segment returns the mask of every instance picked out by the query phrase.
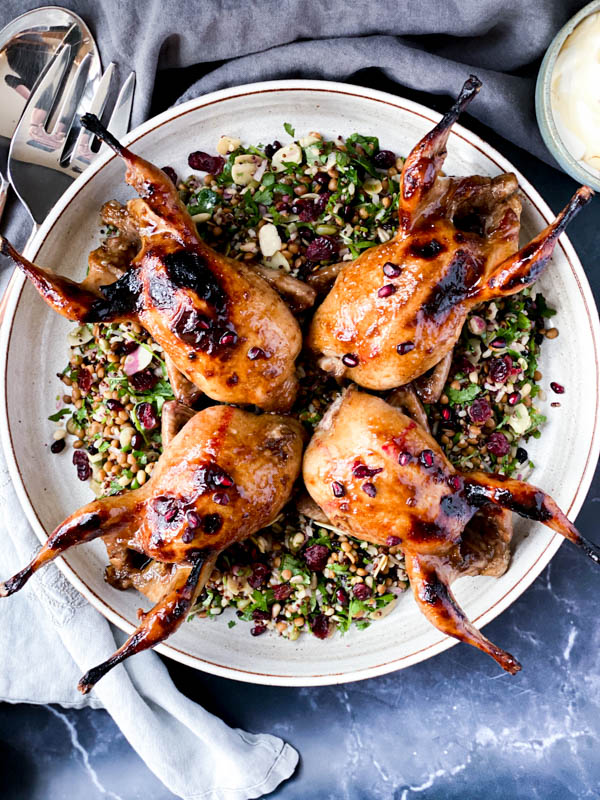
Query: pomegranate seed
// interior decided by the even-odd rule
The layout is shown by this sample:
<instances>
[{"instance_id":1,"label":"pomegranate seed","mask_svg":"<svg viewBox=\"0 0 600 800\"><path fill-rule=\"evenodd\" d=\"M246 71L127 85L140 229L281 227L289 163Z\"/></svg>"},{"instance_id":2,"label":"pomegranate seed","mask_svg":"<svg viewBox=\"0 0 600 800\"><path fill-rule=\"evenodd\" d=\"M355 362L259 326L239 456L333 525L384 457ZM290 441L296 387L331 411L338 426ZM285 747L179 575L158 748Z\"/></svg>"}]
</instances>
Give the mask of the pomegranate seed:
<instances>
[{"instance_id":1,"label":"pomegranate seed","mask_svg":"<svg viewBox=\"0 0 600 800\"><path fill-rule=\"evenodd\" d=\"M293 587L289 584L279 584L271 587L273 591L274 599L278 601L285 600L291 595L293 591Z\"/></svg>"},{"instance_id":2,"label":"pomegranate seed","mask_svg":"<svg viewBox=\"0 0 600 800\"><path fill-rule=\"evenodd\" d=\"M212 477L213 481L216 486L220 486L231 487L234 485L234 481L232 477L227 473L223 470L219 471L215 471Z\"/></svg>"},{"instance_id":3,"label":"pomegranate seed","mask_svg":"<svg viewBox=\"0 0 600 800\"><path fill-rule=\"evenodd\" d=\"M214 513L205 515L202 521L202 528L206 534L213 534L218 532L222 526L223 522L223 519L219 513Z\"/></svg>"},{"instance_id":4,"label":"pomegranate seed","mask_svg":"<svg viewBox=\"0 0 600 800\"><path fill-rule=\"evenodd\" d=\"M224 168L225 162L223 158L219 156L213 156L201 151L195 151L188 156L188 164L192 169L209 173L216 176L220 174Z\"/></svg>"},{"instance_id":5,"label":"pomegranate seed","mask_svg":"<svg viewBox=\"0 0 600 800\"><path fill-rule=\"evenodd\" d=\"M386 541L386 545L389 547L393 547L397 546L401 544L401 538L396 536L391 535L387 537Z\"/></svg>"},{"instance_id":6,"label":"pomegranate seed","mask_svg":"<svg viewBox=\"0 0 600 800\"><path fill-rule=\"evenodd\" d=\"M183 532L181 537L183 543L188 544L192 542L194 538L194 533L193 529L188 529Z\"/></svg>"},{"instance_id":7,"label":"pomegranate seed","mask_svg":"<svg viewBox=\"0 0 600 800\"><path fill-rule=\"evenodd\" d=\"M392 284L386 284L378 290L378 297L382 298L386 298L392 295L396 292L396 287Z\"/></svg>"},{"instance_id":8,"label":"pomegranate seed","mask_svg":"<svg viewBox=\"0 0 600 800\"><path fill-rule=\"evenodd\" d=\"M258 347L251 347L247 353L247 358L252 361L266 358L266 354L264 350Z\"/></svg>"},{"instance_id":9,"label":"pomegranate seed","mask_svg":"<svg viewBox=\"0 0 600 800\"><path fill-rule=\"evenodd\" d=\"M269 569L265 564L258 563L254 565L252 575L248 578L248 582L251 587L255 589L260 588L271 574Z\"/></svg>"},{"instance_id":10,"label":"pomegranate seed","mask_svg":"<svg viewBox=\"0 0 600 800\"><path fill-rule=\"evenodd\" d=\"M308 245L306 252L306 259L310 261L315 261L332 260L338 255L339 249L339 245L333 237L324 235L316 238Z\"/></svg>"},{"instance_id":11,"label":"pomegranate seed","mask_svg":"<svg viewBox=\"0 0 600 800\"><path fill-rule=\"evenodd\" d=\"M489 403L483 399L475 399L468 408L468 413L472 421L476 423L483 423L492 416L492 409Z\"/></svg>"},{"instance_id":12,"label":"pomegranate seed","mask_svg":"<svg viewBox=\"0 0 600 800\"><path fill-rule=\"evenodd\" d=\"M365 478L370 476L370 472L369 468L365 465L360 463L354 465L353 470L353 476L359 479Z\"/></svg>"},{"instance_id":13,"label":"pomegranate seed","mask_svg":"<svg viewBox=\"0 0 600 800\"><path fill-rule=\"evenodd\" d=\"M131 446L133 450L140 450L143 444L143 439L142 435L138 432L133 434L131 441Z\"/></svg>"},{"instance_id":14,"label":"pomegranate seed","mask_svg":"<svg viewBox=\"0 0 600 800\"><path fill-rule=\"evenodd\" d=\"M325 639L329 634L329 619L323 614L318 614L310 621L310 627L313 634L320 639Z\"/></svg>"},{"instance_id":15,"label":"pomegranate seed","mask_svg":"<svg viewBox=\"0 0 600 800\"><path fill-rule=\"evenodd\" d=\"M515 391L508 396L507 401L509 404L513 406L517 404L521 398L521 394L517 391Z\"/></svg>"},{"instance_id":16,"label":"pomegranate seed","mask_svg":"<svg viewBox=\"0 0 600 800\"><path fill-rule=\"evenodd\" d=\"M348 502L344 502L339 505L339 510L343 512L345 512L349 511L349 507L350 507Z\"/></svg>"},{"instance_id":17,"label":"pomegranate seed","mask_svg":"<svg viewBox=\"0 0 600 800\"><path fill-rule=\"evenodd\" d=\"M449 421L451 419L452 415L452 414L449 408L445 407L441 411L442 417L445 421Z\"/></svg>"},{"instance_id":18,"label":"pomegranate seed","mask_svg":"<svg viewBox=\"0 0 600 800\"><path fill-rule=\"evenodd\" d=\"M491 359L489 367L489 373L491 380L497 383L504 383L506 380L513 367L512 358L508 355L503 356L505 357Z\"/></svg>"},{"instance_id":19,"label":"pomegranate seed","mask_svg":"<svg viewBox=\"0 0 600 800\"><path fill-rule=\"evenodd\" d=\"M330 176L324 172L318 172L313 176L313 181L317 183L322 186L328 184L330 180Z\"/></svg>"},{"instance_id":20,"label":"pomegranate seed","mask_svg":"<svg viewBox=\"0 0 600 800\"><path fill-rule=\"evenodd\" d=\"M398 277L402 271L401 267L391 262L386 262L383 267L383 271L386 276L392 278Z\"/></svg>"},{"instance_id":21,"label":"pomegranate seed","mask_svg":"<svg viewBox=\"0 0 600 800\"><path fill-rule=\"evenodd\" d=\"M138 419L143 428L147 430L152 430L158 426L158 419L151 404L146 402L141 404L137 407L136 411Z\"/></svg>"},{"instance_id":22,"label":"pomegranate seed","mask_svg":"<svg viewBox=\"0 0 600 800\"><path fill-rule=\"evenodd\" d=\"M176 508L172 506L165 512L164 517L165 521L168 523L172 522L176 517L178 512L177 506Z\"/></svg>"},{"instance_id":23,"label":"pomegranate seed","mask_svg":"<svg viewBox=\"0 0 600 800\"><path fill-rule=\"evenodd\" d=\"M450 488L456 491L460 490L461 486L462 486L462 482L460 477L456 475L448 477L447 482Z\"/></svg>"},{"instance_id":24,"label":"pomegranate seed","mask_svg":"<svg viewBox=\"0 0 600 800\"><path fill-rule=\"evenodd\" d=\"M329 556L329 549L324 545L315 544L307 548L304 552L304 558L309 568L314 571L320 571L324 570L327 564Z\"/></svg>"},{"instance_id":25,"label":"pomegranate seed","mask_svg":"<svg viewBox=\"0 0 600 800\"><path fill-rule=\"evenodd\" d=\"M406 465L410 462L411 458L411 454L407 452L403 452L399 454L398 458L398 462L401 466L405 466Z\"/></svg>"},{"instance_id":26,"label":"pomegranate seed","mask_svg":"<svg viewBox=\"0 0 600 800\"><path fill-rule=\"evenodd\" d=\"M434 463L434 454L432 450L426 449L421 452L420 457L421 462L425 467L430 468Z\"/></svg>"},{"instance_id":27,"label":"pomegranate seed","mask_svg":"<svg viewBox=\"0 0 600 800\"><path fill-rule=\"evenodd\" d=\"M372 158L373 162L378 169L388 169L395 166L396 160L396 156L392 151L388 150L381 150Z\"/></svg>"},{"instance_id":28,"label":"pomegranate seed","mask_svg":"<svg viewBox=\"0 0 600 800\"><path fill-rule=\"evenodd\" d=\"M174 185L177 185L178 179L177 174L173 168L169 166L163 166L162 171L170 178Z\"/></svg>"},{"instance_id":29,"label":"pomegranate seed","mask_svg":"<svg viewBox=\"0 0 600 800\"><path fill-rule=\"evenodd\" d=\"M359 357L355 354L351 353L347 353L341 359L343 364L348 367L352 368L358 366L359 362Z\"/></svg>"},{"instance_id":30,"label":"pomegranate seed","mask_svg":"<svg viewBox=\"0 0 600 800\"><path fill-rule=\"evenodd\" d=\"M258 636L264 633L267 629L268 628L264 625L257 625L252 628L250 632L252 636Z\"/></svg>"},{"instance_id":31,"label":"pomegranate seed","mask_svg":"<svg viewBox=\"0 0 600 800\"><path fill-rule=\"evenodd\" d=\"M59 439L52 442L50 449L53 454L57 454L61 452L65 447L65 442L64 437L63 439Z\"/></svg>"},{"instance_id":32,"label":"pomegranate seed","mask_svg":"<svg viewBox=\"0 0 600 800\"><path fill-rule=\"evenodd\" d=\"M230 496L225 492L215 492L212 499L216 503L220 505L228 505L230 502Z\"/></svg>"},{"instance_id":33,"label":"pomegranate seed","mask_svg":"<svg viewBox=\"0 0 600 800\"><path fill-rule=\"evenodd\" d=\"M345 494L345 488L343 484L335 480L331 485L332 491L335 497L343 497Z\"/></svg>"},{"instance_id":34,"label":"pomegranate seed","mask_svg":"<svg viewBox=\"0 0 600 800\"><path fill-rule=\"evenodd\" d=\"M397 345L397 350L398 354L403 355L408 353L416 347L413 341L408 341Z\"/></svg>"},{"instance_id":35,"label":"pomegranate seed","mask_svg":"<svg viewBox=\"0 0 600 800\"><path fill-rule=\"evenodd\" d=\"M370 482L367 482L362 485L362 489L368 496L372 498L376 496L377 490L374 484Z\"/></svg>"},{"instance_id":36,"label":"pomegranate seed","mask_svg":"<svg viewBox=\"0 0 600 800\"><path fill-rule=\"evenodd\" d=\"M359 584L354 585L352 590L353 594L357 599L362 600L366 600L371 596L372 592L370 588L366 584L362 583L357 583Z\"/></svg>"},{"instance_id":37,"label":"pomegranate seed","mask_svg":"<svg viewBox=\"0 0 600 800\"><path fill-rule=\"evenodd\" d=\"M510 449L510 444L505 435L500 432L494 432L488 437L487 446L488 451L493 455L501 457L507 454Z\"/></svg>"},{"instance_id":38,"label":"pomegranate seed","mask_svg":"<svg viewBox=\"0 0 600 800\"><path fill-rule=\"evenodd\" d=\"M496 349L500 349L505 347L506 345L505 339L501 337L497 337L490 343L490 347L492 347Z\"/></svg>"},{"instance_id":39,"label":"pomegranate seed","mask_svg":"<svg viewBox=\"0 0 600 800\"><path fill-rule=\"evenodd\" d=\"M220 345L228 346L236 343L238 337L235 332L231 331L227 331L220 335L219 342Z\"/></svg>"},{"instance_id":40,"label":"pomegranate seed","mask_svg":"<svg viewBox=\"0 0 600 800\"><path fill-rule=\"evenodd\" d=\"M117 400L112 398L108 398L105 403L106 407L111 411L119 411L123 410L123 405Z\"/></svg>"},{"instance_id":41,"label":"pomegranate seed","mask_svg":"<svg viewBox=\"0 0 600 800\"><path fill-rule=\"evenodd\" d=\"M195 529L200 527L201 523L201 517L197 512L193 511L188 511L186 515L186 519L190 527Z\"/></svg>"},{"instance_id":42,"label":"pomegranate seed","mask_svg":"<svg viewBox=\"0 0 600 800\"><path fill-rule=\"evenodd\" d=\"M348 602L348 597L347 592L343 589L341 588L336 591L336 597L338 601L341 605L346 605Z\"/></svg>"},{"instance_id":43,"label":"pomegranate seed","mask_svg":"<svg viewBox=\"0 0 600 800\"><path fill-rule=\"evenodd\" d=\"M281 143L276 139L272 144L267 144L264 149L265 156L270 159L272 158L275 153L282 147Z\"/></svg>"},{"instance_id":44,"label":"pomegranate seed","mask_svg":"<svg viewBox=\"0 0 600 800\"><path fill-rule=\"evenodd\" d=\"M562 394L565 392L565 388L561 384L554 382L550 382L550 386L553 392L557 394Z\"/></svg>"}]
</instances>

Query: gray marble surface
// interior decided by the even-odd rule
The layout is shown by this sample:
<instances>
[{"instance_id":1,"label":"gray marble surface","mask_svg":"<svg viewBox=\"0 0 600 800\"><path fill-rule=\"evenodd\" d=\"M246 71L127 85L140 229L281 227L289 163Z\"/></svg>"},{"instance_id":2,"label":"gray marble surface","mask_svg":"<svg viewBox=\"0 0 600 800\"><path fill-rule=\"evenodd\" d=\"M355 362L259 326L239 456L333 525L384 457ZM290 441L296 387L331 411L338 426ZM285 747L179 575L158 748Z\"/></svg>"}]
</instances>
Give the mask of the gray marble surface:
<instances>
[{"instance_id":1,"label":"gray marble surface","mask_svg":"<svg viewBox=\"0 0 600 800\"><path fill-rule=\"evenodd\" d=\"M597 624L597 600L600 593L600 571L566 543L545 571L514 605L486 628L487 636L518 655L526 669L513 678L499 671L493 661L463 644L426 662L394 674L344 686L298 689L259 687L213 677L170 662L169 668L180 689L229 723L253 731L270 731L288 740L302 755L295 776L270 796L284 800L362 800L472 800L571 800L600 797L600 764L596 744L600 736L600 630ZM131 749L109 716L102 711L65 711L59 707L0 704L0 789L2 800L148 800L168 800L172 797ZM561 207L576 186L569 178L503 141L469 118L464 122L498 147L536 186L555 211ZM600 297L600 274L596 265L600 242L600 199L569 228L569 235L588 273L597 301ZM600 541L600 470L577 522L582 533ZM177 75L164 75L157 112L180 93L183 79ZM379 76L366 73L353 80L385 89Z\"/></svg>"}]
</instances>

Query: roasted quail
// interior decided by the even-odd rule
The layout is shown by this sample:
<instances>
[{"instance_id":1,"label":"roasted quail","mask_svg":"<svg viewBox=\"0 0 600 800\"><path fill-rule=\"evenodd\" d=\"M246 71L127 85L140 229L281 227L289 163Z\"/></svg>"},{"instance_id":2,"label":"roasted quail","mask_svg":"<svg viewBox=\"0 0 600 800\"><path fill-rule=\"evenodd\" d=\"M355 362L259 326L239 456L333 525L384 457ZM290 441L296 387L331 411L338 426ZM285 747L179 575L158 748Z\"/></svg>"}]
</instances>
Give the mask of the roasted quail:
<instances>
[{"instance_id":1,"label":"roasted quail","mask_svg":"<svg viewBox=\"0 0 600 800\"><path fill-rule=\"evenodd\" d=\"M467 549L476 557L478 532L471 527L469 548L465 549L464 528L481 508L486 508L493 519L496 508L513 510L524 517L542 522L574 543L596 562L600 562L600 548L582 537L552 499L541 490L523 482L480 472L461 473L451 465L434 439L415 422L380 398L361 392L352 387L331 406L314 435L304 455L303 475L306 488L332 524L354 536L378 545L400 546L405 556L406 568L417 604L431 623L444 633L471 644L492 656L506 671L513 673L521 668L512 656L491 643L470 623L452 595L449 584L458 567L468 573L465 557ZM491 524L504 525L499 518Z\"/></svg>"},{"instance_id":2,"label":"roasted quail","mask_svg":"<svg viewBox=\"0 0 600 800\"><path fill-rule=\"evenodd\" d=\"M456 343L469 310L481 301L518 292L534 282L547 264L560 233L594 193L582 186L554 222L526 246L517 252L521 209L516 176L508 173L492 178L478 176L451 178L440 175L446 154L446 145L452 125L480 88L480 81L472 76L465 84L455 104L430 133L419 142L405 162L400 179L399 228L394 239L366 250L359 258L343 266L331 291L314 315L308 337L308 346L319 355L322 368L372 390L385 390L407 384L441 361Z\"/></svg>"},{"instance_id":3,"label":"roasted quail","mask_svg":"<svg viewBox=\"0 0 600 800\"><path fill-rule=\"evenodd\" d=\"M113 284L98 286L90 281L79 284L31 264L4 239L0 239L0 251L11 257L32 282L45 301L63 316L81 322L101 322L137 320L161 346L176 368L192 383L212 399L240 404L252 404L266 410L286 410L293 404L297 389L294 362L301 348L301 333L297 322L283 300L257 271L218 253L202 241L172 181L164 172L119 144L93 116L87 115L81 121L120 155L127 165L126 180L141 196L128 203L128 214L141 239L141 249L131 262L131 268Z\"/></svg>"},{"instance_id":4,"label":"roasted quail","mask_svg":"<svg viewBox=\"0 0 600 800\"><path fill-rule=\"evenodd\" d=\"M111 668L133 654L152 647L164 640L182 623L211 572L219 552L271 523L289 498L300 469L303 439L301 425L294 420L273 415L256 415L225 405L210 407L196 414L164 450L148 483L134 491L93 501L76 512L59 525L34 559L26 568L0 586L0 596L7 596L19 590L37 569L75 545L103 536L109 552L125 546L133 553L164 564L160 586L163 593L153 609L141 616L142 622L121 648L107 661L88 672L80 681L79 688L85 694Z\"/></svg>"}]
</instances>

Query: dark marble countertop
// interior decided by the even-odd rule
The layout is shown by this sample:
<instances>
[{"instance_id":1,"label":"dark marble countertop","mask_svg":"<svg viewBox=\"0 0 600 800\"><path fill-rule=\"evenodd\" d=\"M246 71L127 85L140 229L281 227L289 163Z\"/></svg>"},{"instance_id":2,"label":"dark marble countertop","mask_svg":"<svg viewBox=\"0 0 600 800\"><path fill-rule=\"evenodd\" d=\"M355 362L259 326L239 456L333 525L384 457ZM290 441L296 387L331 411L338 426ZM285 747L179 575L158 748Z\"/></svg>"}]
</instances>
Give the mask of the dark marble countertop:
<instances>
[{"instance_id":1,"label":"dark marble countertop","mask_svg":"<svg viewBox=\"0 0 600 800\"><path fill-rule=\"evenodd\" d=\"M486 628L486 635L517 654L526 667L515 679L499 671L493 661L462 644L430 660L394 674L342 686L311 688L260 687L213 677L172 662L167 666L180 689L230 724L252 731L274 732L292 744L302 756L295 776L270 796L284 800L325 799L422 800L481 798L488 800L570 800L600 797L600 765L596 746L600 736L600 629L596 624L596 598L600 591L600 576L593 564L565 543L543 573L515 604ZM3 800L148 800L167 800L173 798L136 755L109 716L100 710L66 711L56 706L0 705L0 788ZM576 186L573 181L467 118L464 123L493 143L526 175L555 211L561 208ZM588 273L597 300L600 296L600 271L595 267L600 246L600 200L569 227L570 237ZM599 540L600 476L599 470L578 521L581 532L593 539ZM378 76L359 75L358 81L386 89ZM180 90L169 75L162 77L174 100ZM433 104L441 109L448 104L442 98ZM432 99L410 95L430 104ZM168 105L167 91L160 106Z\"/></svg>"}]
</instances>

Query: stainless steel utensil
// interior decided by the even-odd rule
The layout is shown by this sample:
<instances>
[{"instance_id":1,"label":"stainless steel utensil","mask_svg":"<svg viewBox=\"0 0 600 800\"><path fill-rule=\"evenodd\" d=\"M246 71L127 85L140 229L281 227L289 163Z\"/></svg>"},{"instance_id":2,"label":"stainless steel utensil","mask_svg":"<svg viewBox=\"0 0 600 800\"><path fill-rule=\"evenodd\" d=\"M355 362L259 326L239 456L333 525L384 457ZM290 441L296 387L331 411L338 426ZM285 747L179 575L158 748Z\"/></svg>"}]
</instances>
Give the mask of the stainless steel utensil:
<instances>
[{"instance_id":1,"label":"stainless steel utensil","mask_svg":"<svg viewBox=\"0 0 600 800\"><path fill-rule=\"evenodd\" d=\"M9 184L3 173L6 168L10 140L36 83L51 61L67 33L75 26L79 37L73 36L73 46L78 46L78 51L73 58L73 70L85 58L89 56L88 78L90 85L100 80L101 67L97 47L89 30L81 18L67 9L59 7L42 7L25 13L13 20L0 31L0 218L4 208Z\"/></svg>"},{"instance_id":2,"label":"stainless steel utensil","mask_svg":"<svg viewBox=\"0 0 600 800\"><path fill-rule=\"evenodd\" d=\"M52 62L34 89L13 135L9 153L8 170L11 184L37 225L41 224L50 209L73 181L96 157L89 134L80 127L79 117L88 110L100 115L106 105L114 68L112 63L98 82L89 79L93 63L92 55L88 54L76 63L80 52L78 27L73 26L67 33ZM127 130L133 98L135 75L130 73L117 98L108 125L117 136L123 136Z\"/></svg>"}]
</instances>

